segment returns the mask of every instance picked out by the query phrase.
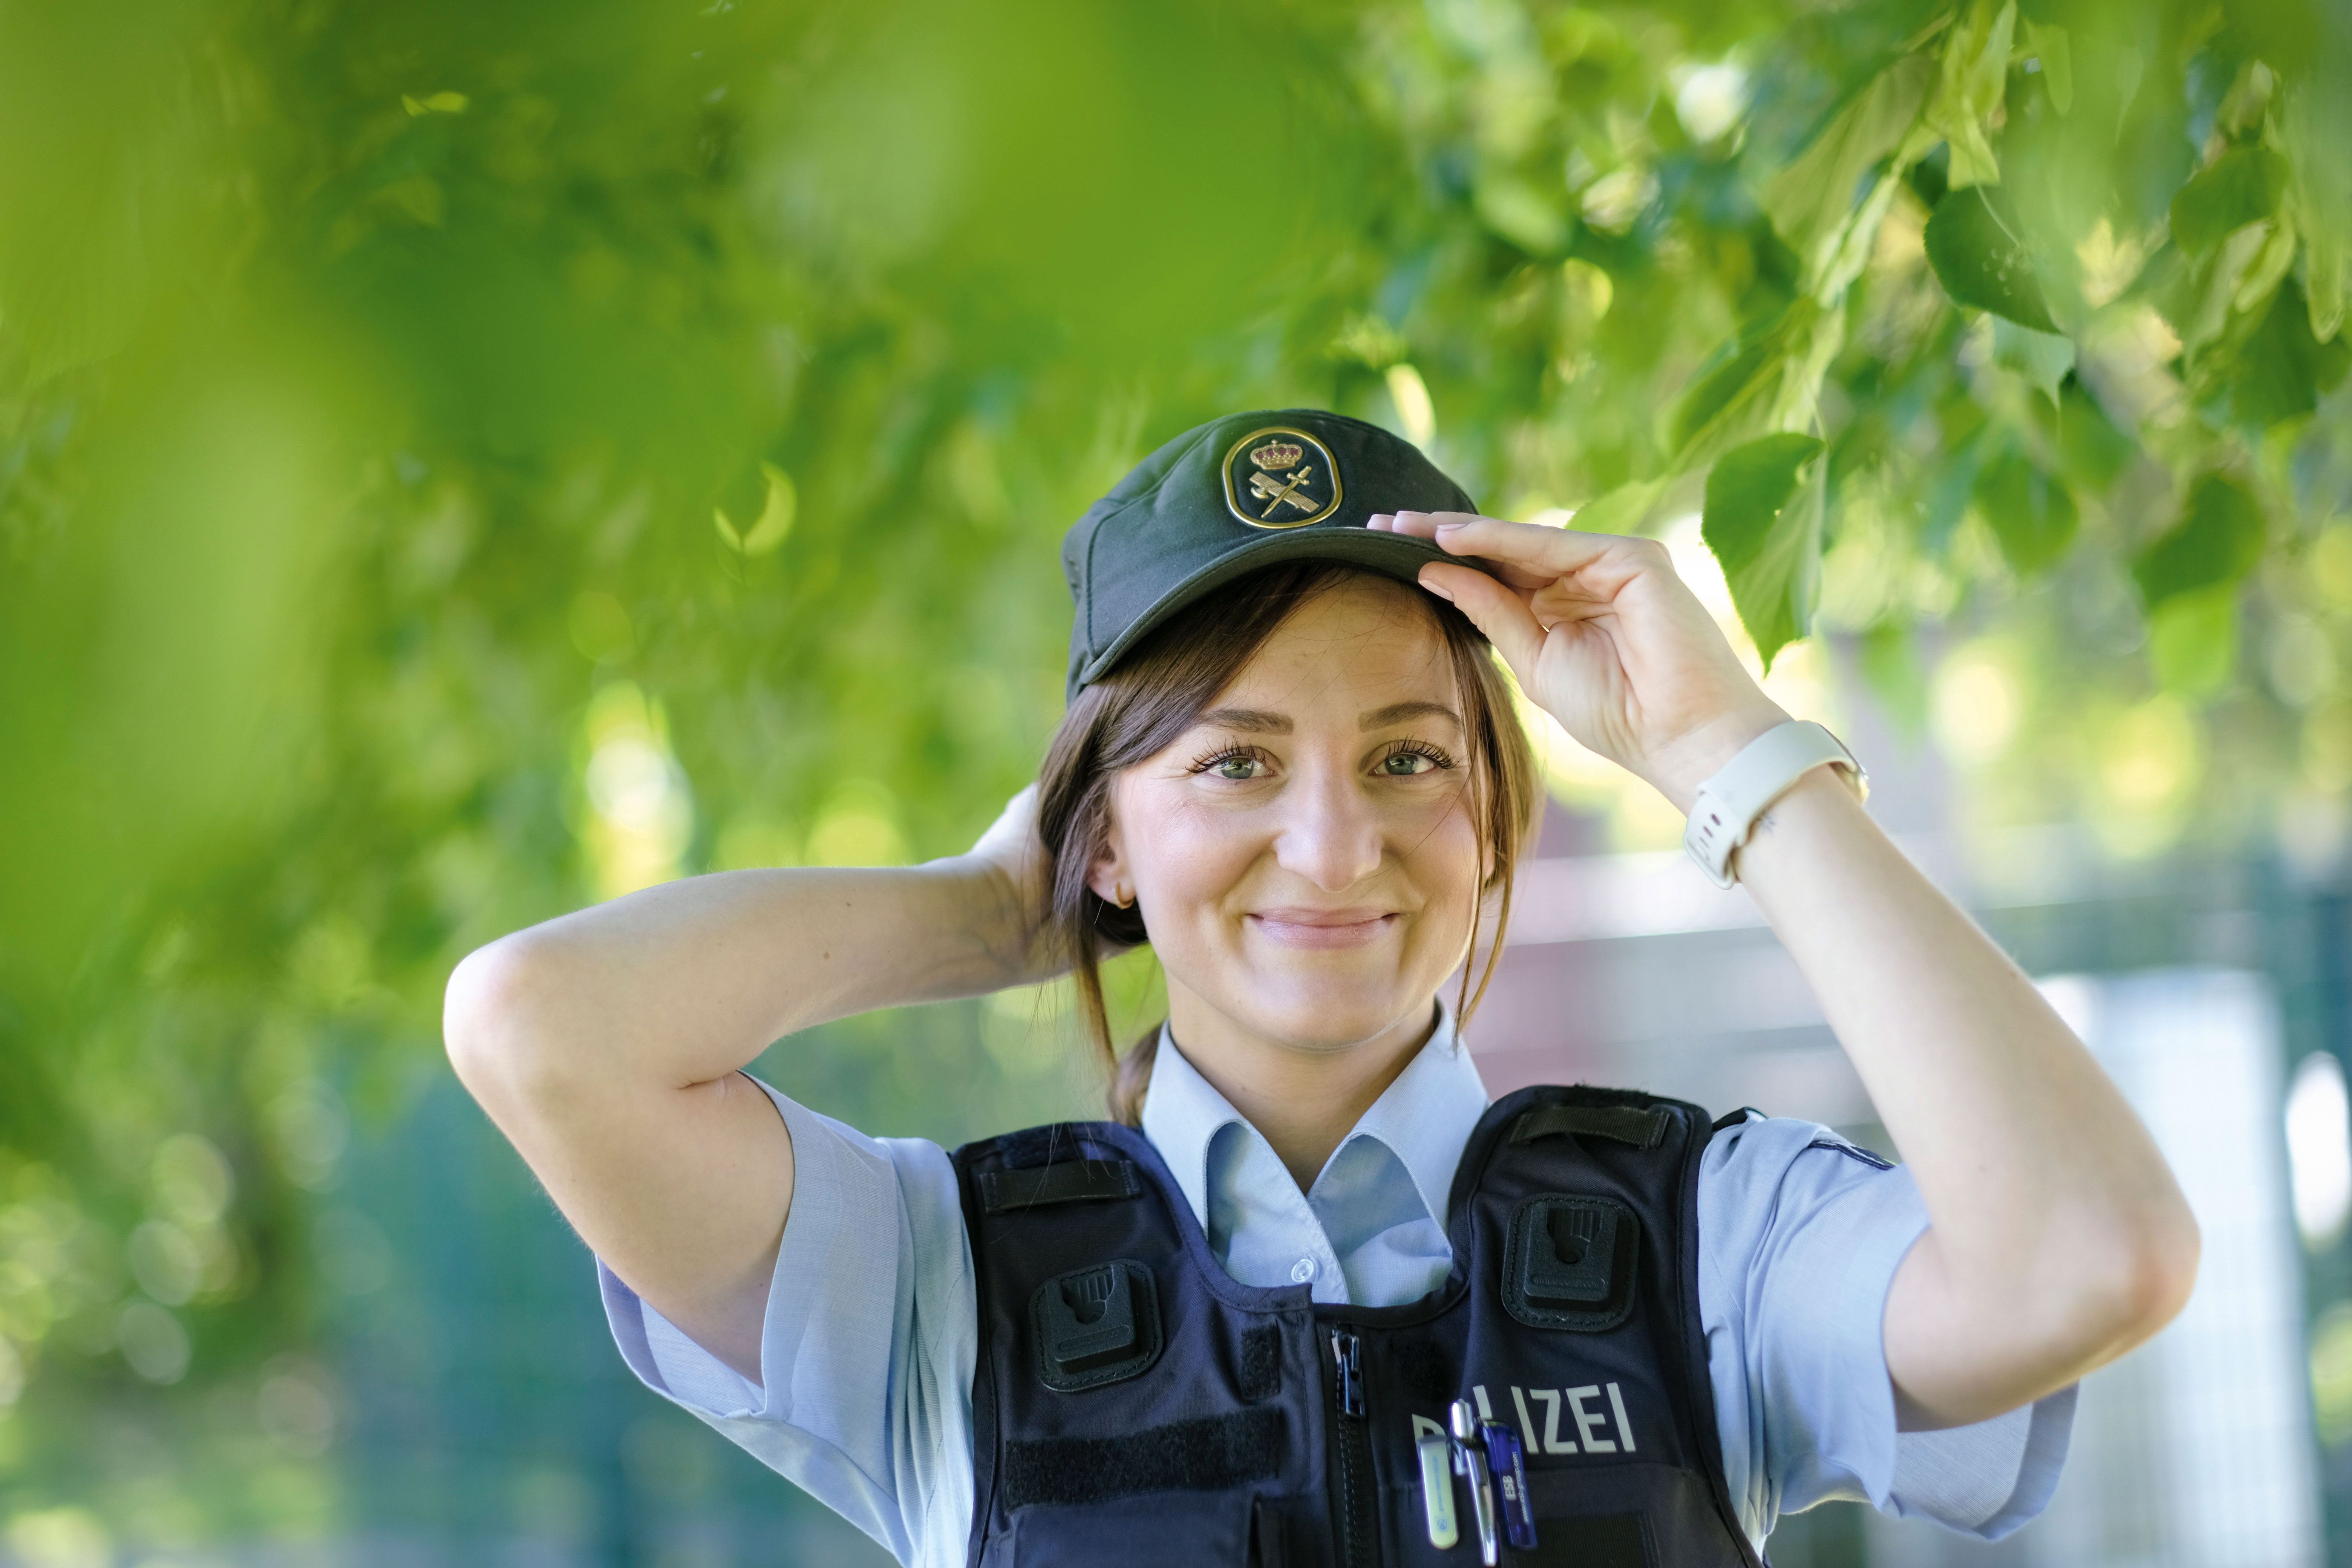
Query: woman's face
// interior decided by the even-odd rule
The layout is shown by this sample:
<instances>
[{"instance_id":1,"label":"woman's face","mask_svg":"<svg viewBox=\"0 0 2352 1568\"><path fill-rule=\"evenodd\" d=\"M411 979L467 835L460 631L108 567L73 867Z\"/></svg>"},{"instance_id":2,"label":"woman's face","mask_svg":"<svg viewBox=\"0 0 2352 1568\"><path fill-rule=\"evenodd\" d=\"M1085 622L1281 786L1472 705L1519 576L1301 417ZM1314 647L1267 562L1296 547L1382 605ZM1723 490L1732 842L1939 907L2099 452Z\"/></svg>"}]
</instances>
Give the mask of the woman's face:
<instances>
[{"instance_id":1,"label":"woman's face","mask_svg":"<svg viewBox=\"0 0 2352 1568\"><path fill-rule=\"evenodd\" d=\"M1181 1040L1216 1032L1315 1052L1345 1049L1401 1027L1426 1027L1431 998L1465 953L1478 901L1485 860L1473 813L1471 746L1444 637L1409 587L1360 574L1302 605L1181 741L1115 780L1109 852L1090 881L1099 896L1134 893L1168 978L1172 1024Z\"/></svg>"}]
</instances>

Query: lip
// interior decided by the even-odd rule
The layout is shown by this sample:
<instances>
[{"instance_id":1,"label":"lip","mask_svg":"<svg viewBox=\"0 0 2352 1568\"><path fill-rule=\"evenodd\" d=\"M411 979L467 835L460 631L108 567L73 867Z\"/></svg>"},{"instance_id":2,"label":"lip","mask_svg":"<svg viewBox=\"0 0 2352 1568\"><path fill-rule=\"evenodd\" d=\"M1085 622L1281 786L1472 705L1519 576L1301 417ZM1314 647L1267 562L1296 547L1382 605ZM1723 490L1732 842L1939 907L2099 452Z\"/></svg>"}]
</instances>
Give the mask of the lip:
<instances>
[{"instance_id":1,"label":"lip","mask_svg":"<svg viewBox=\"0 0 2352 1568\"><path fill-rule=\"evenodd\" d=\"M1340 949L1369 945L1387 936L1401 918L1394 912L1372 908L1323 909L1284 907L1251 911L1245 918L1256 933L1283 945L1308 949Z\"/></svg>"}]
</instances>

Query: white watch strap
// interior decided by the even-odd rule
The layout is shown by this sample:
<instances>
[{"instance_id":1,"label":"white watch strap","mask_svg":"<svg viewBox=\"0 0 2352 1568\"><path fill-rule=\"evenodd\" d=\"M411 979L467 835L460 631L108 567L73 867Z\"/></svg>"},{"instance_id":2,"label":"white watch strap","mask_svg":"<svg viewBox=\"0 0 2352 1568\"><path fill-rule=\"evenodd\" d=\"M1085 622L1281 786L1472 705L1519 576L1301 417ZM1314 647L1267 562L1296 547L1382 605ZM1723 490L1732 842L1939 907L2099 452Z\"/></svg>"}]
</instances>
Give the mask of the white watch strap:
<instances>
[{"instance_id":1,"label":"white watch strap","mask_svg":"<svg viewBox=\"0 0 2352 1568\"><path fill-rule=\"evenodd\" d=\"M1809 721L1790 721L1756 738L1699 788L1691 810L1684 840L1688 854L1719 888L1729 888L1737 880L1730 868L1731 855L1747 840L1756 820L1780 796L1813 768L1827 763L1843 770L1858 796L1867 796L1867 773L1850 752L1827 728Z\"/></svg>"}]
</instances>

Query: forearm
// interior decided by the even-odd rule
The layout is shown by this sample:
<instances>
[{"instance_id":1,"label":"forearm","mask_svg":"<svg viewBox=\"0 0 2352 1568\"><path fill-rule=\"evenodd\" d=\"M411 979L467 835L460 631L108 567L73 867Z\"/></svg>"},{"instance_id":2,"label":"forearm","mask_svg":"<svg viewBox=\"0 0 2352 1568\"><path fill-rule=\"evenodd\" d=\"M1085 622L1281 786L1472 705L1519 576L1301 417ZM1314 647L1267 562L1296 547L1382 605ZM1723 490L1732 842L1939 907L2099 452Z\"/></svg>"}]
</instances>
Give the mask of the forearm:
<instances>
[{"instance_id":1,"label":"forearm","mask_svg":"<svg viewBox=\"0 0 2352 1568\"><path fill-rule=\"evenodd\" d=\"M468 958L451 983L450 1036L452 1053L572 1076L584 1069L680 1086L711 1080L742 1067L782 1036L859 1011L976 994L1018 978L1017 926L1000 882L964 858L909 868L762 870L714 874L658 886L511 934Z\"/></svg>"},{"instance_id":2,"label":"forearm","mask_svg":"<svg viewBox=\"0 0 2352 1568\"><path fill-rule=\"evenodd\" d=\"M1818 769L1773 805L1736 862L1738 872L1808 978L1923 1194L1933 1230L1902 1287L1929 1305L1889 1315L1889 1363L1919 1404L1953 1419L1993 1413L2065 1382L2162 1325L2184 1296L2195 1262L2194 1224L2163 1157L2110 1079L2020 970L1897 850L1827 769Z\"/></svg>"},{"instance_id":3,"label":"forearm","mask_svg":"<svg viewBox=\"0 0 2352 1568\"><path fill-rule=\"evenodd\" d=\"M1885 1353L1898 1390L1938 1422L1992 1415L2058 1385L2162 1326L2185 1300L2198 1254L2195 1225L2160 1155L2113 1085L2018 969L1906 862L1831 773L1816 768L1775 804L1734 867L1808 978L1915 1176L1932 1224L1899 1269L1885 1313ZM1685 813L1703 784L1786 715L1759 689L1658 542L1449 514L1397 513L1390 526L1502 568L1492 574L1446 563L1423 568L1422 584L1456 605L1486 633L1527 692L1582 743L1647 780Z\"/></svg>"}]
</instances>

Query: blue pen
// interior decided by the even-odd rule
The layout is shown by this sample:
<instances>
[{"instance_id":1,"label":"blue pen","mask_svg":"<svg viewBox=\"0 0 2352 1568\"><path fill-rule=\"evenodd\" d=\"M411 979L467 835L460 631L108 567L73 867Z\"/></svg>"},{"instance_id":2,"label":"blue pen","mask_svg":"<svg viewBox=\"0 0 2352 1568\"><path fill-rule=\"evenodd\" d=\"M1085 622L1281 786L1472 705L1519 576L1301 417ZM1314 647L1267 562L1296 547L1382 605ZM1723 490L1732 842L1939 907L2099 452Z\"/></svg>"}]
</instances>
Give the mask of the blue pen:
<instances>
[{"instance_id":1,"label":"blue pen","mask_svg":"<svg viewBox=\"0 0 2352 1568\"><path fill-rule=\"evenodd\" d=\"M1478 1424L1498 1500L1506 1536L1515 1550L1534 1551L1538 1544L1524 1462L1523 1447L1517 1434L1507 1424L1490 1420Z\"/></svg>"}]
</instances>

